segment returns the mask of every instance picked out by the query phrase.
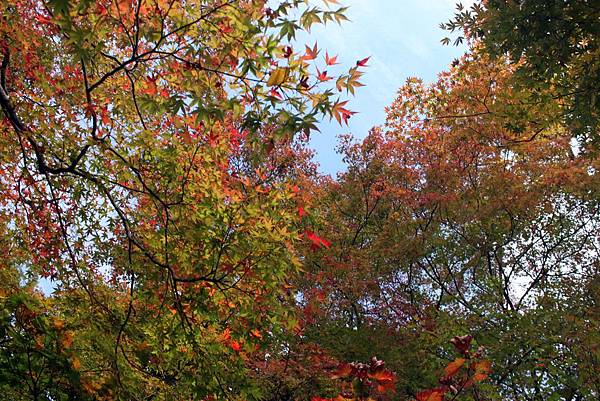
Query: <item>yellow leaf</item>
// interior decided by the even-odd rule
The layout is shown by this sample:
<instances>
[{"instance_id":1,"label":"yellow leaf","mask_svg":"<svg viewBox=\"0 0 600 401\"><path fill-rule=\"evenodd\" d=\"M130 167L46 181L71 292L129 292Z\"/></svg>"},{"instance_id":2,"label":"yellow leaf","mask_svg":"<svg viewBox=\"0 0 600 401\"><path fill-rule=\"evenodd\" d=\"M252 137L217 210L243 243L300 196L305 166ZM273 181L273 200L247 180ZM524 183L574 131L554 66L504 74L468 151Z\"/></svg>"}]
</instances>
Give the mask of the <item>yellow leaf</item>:
<instances>
[{"instance_id":1,"label":"yellow leaf","mask_svg":"<svg viewBox=\"0 0 600 401\"><path fill-rule=\"evenodd\" d=\"M289 73L289 69L284 67L285 68L278 68L271 72L271 74L267 83L269 87L273 86L277 86L283 84L287 78Z\"/></svg>"},{"instance_id":2,"label":"yellow leaf","mask_svg":"<svg viewBox=\"0 0 600 401\"><path fill-rule=\"evenodd\" d=\"M57 317L54 317L52 320L52 324L56 330L61 330L64 328L65 324L64 320L61 319Z\"/></svg>"}]
</instances>

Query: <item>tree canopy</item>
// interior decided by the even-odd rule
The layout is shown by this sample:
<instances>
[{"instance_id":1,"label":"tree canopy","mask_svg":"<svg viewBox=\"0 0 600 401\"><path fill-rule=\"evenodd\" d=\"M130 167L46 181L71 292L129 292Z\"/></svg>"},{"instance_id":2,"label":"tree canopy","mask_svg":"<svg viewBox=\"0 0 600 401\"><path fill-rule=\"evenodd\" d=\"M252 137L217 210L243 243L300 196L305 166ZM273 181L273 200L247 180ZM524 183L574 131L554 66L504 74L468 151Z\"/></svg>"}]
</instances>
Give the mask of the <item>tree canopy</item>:
<instances>
[{"instance_id":1,"label":"tree canopy","mask_svg":"<svg viewBox=\"0 0 600 401\"><path fill-rule=\"evenodd\" d=\"M592 1L485 1L466 10L459 5L456 17L442 27L461 31L469 51L430 84L410 77L387 110L387 121L360 140L348 135L339 142L347 167L336 179L319 173L307 143L325 117L346 125L354 113L347 102L360 86L369 59L339 61L347 72L328 75L339 58L316 43L297 43L297 34L319 24L344 22L346 8L335 0L308 2L301 0L24 0L0 3L0 147L0 359L0 394L11 400L252 400L291 401L596 400L600 395L600 218L598 131L598 8Z\"/></svg>"}]
</instances>

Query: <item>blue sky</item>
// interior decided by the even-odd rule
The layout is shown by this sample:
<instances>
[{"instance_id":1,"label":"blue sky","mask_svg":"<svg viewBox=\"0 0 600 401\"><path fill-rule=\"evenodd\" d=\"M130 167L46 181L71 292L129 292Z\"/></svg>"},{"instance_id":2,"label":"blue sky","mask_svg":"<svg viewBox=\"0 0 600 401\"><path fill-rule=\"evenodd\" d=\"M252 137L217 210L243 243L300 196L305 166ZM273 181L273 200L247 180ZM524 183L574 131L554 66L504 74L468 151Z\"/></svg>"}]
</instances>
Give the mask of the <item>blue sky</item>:
<instances>
[{"instance_id":1,"label":"blue sky","mask_svg":"<svg viewBox=\"0 0 600 401\"><path fill-rule=\"evenodd\" d=\"M341 127L335 122L323 121L320 127L321 133L315 133L311 139L311 146L317 151L316 160L320 164L320 172L334 175L344 168L340 155L336 154L337 135L349 132L359 138L364 137L372 126L382 124L385 119L384 108L392 102L398 89L408 77L415 76L421 77L427 82L433 81L438 73L446 69L453 59L465 52L465 47L444 46L439 42L447 33L439 28L440 22L445 22L453 16L456 0L339 0L343 5L351 7L346 14L350 20L340 26L333 24L314 28L308 41L311 45L316 38L320 49L328 49L330 55L337 54L339 63L347 68L360 59L371 55L363 82L366 86L358 89L355 99L351 99L349 109L360 112L351 118L348 127ZM463 6L469 6L473 1L462 1Z\"/></svg>"}]
</instances>

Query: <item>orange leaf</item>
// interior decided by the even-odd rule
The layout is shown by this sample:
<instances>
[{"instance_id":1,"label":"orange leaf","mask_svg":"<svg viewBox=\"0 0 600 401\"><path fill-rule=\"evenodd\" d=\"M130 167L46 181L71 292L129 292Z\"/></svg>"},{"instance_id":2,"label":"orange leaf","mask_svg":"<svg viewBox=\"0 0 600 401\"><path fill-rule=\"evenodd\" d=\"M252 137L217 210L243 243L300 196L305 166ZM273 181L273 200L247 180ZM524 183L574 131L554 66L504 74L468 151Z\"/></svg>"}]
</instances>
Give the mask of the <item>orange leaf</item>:
<instances>
[{"instance_id":1,"label":"orange leaf","mask_svg":"<svg viewBox=\"0 0 600 401\"><path fill-rule=\"evenodd\" d=\"M242 350L242 344L236 340L232 340L234 341L231 341L231 347L234 351L238 352Z\"/></svg>"},{"instance_id":2,"label":"orange leaf","mask_svg":"<svg viewBox=\"0 0 600 401\"><path fill-rule=\"evenodd\" d=\"M465 359L461 358L458 358L449 364L448 364L444 371L446 377L449 378L453 377L460 369L463 365L465 363Z\"/></svg>"},{"instance_id":3,"label":"orange leaf","mask_svg":"<svg viewBox=\"0 0 600 401\"><path fill-rule=\"evenodd\" d=\"M52 320L52 324L56 330L61 330L64 328L65 324L64 320L61 319L57 317L54 317Z\"/></svg>"},{"instance_id":4,"label":"orange leaf","mask_svg":"<svg viewBox=\"0 0 600 401\"><path fill-rule=\"evenodd\" d=\"M416 395L416 399L419 401L443 401L445 392L443 389L436 388L438 389L434 389L426 390L421 392Z\"/></svg>"},{"instance_id":5,"label":"orange leaf","mask_svg":"<svg viewBox=\"0 0 600 401\"><path fill-rule=\"evenodd\" d=\"M474 367L475 373L471 379L475 382L479 382L486 379L491 371L491 362L488 360L482 360L474 364Z\"/></svg>"},{"instance_id":6,"label":"orange leaf","mask_svg":"<svg viewBox=\"0 0 600 401\"><path fill-rule=\"evenodd\" d=\"M335 379L349 377L352 372L352 367L351 365L346 363L347 364L340 365L336 371L331 375L331 379Z\"/></svg>"},{"instance_id":7,"label":"orange leaf","mask_svg":"<svg viewBox=\"0 0 600 401\"><path fill-rule=\"evenodd\" d=\"M55 22L51 18L41 15L36 15L36 17L35 17L38 23L43 24L49 25L54 23Z\"/></svg>"},{"instance_id":8,"label":"orange leaf","mask_svg":"<svg viewBox=\"0 0 600 401\"><path fill-rule=\"evenodd\" d=\"M372 373L368 373L368 377L377 381L382 382L389 381L393 381L395 377L393 373L389 371L385 370L381 369L383 370L379 370Z\"/></svg>"},{"instance_id":9,"label":"orange leaf","mask_svg":"<svg viewBox=\"0 0 600 401\"><path fill-rule=\"evenodd\" d=\"M73 337L73 332L69 331L67 331L62 335L61 342L61 346L63 349L70 348L73 343L74 338Z\"/></svg>"},{"instance_id":10,"label":"orange leaf","mask_svg":"<svg viewBox=\"0 0 600 401\"><path fill-rule=\"evenodd\" d=\"M331 110L333 116L338 122L341 126L342 120L347 126L349 118L356 113L349 110L343 107L344 106L348 103L348 101L345 101L341 102L336 102L332 108L332 112Z\"/></svg>"},{"instance_id":11,"label":"orange leaf","mask_svg":"<svg viewBox=\"0 0 600 401\"><path fill-rule=\"evenodd\" d=\"M79 359L75 356L74 355L71 359L71 364L74 370L79 370L81 366L81 363Z\"/></svg>"},{"instance_id":12,"label":"orange leaf","mask_svg":"<svg viewBox=\"0 0 600 401\"><path fill-rule=\"evenodd\" d=\"M300 59L307 61L316 59L319 51L318 50L317 44L316 41L312 49L307 45L305 45L306 50L305 55Z\"/></svg>"},{"instance_id":13,"label":"orange leaf","mask_svg":"<svg viewBox=\"0 0 600 401\"><path fill-rule=\"evenodd\" d=\"M219 341L223 342L227 342L231 337L231 330L228 328L227 328L220 334L219 338Z\"/></svg>"},{"instance_id":14,"label":"orange leaf","mask_svg":"<svg viewBox=\"0 0 600 401\"><path fill-rule=\"evenodd\" d=\"M333 79L333 78L327 75L327 71L323 71L321 72L317 67L317 79L321 82L325 82L330 80Z\"/></svg>"},{"instance_id":15,"label":"orange leaf","mask_svg":"<svg viewBox=\"0 0 600 401\"><path fill-rule=\"evenodd\" d=\"M326 63L328 66L332 66L338 64L337 61L337 56L329 57L328 53L326 51L325 59Z\"/></svg>"},{"instance_id":16,"label":"orange leaf","mask_svg":"<svg viewBox=\"0 0 600 401\"><path fill-rule=\"evenodd\" d=\"M145 86L142 88L141 93L151 96L155 96L158 92L158 88L156 82L158 78L159 77L147 77L146 81L145 82Z\"/></svg>"}]
</instances>

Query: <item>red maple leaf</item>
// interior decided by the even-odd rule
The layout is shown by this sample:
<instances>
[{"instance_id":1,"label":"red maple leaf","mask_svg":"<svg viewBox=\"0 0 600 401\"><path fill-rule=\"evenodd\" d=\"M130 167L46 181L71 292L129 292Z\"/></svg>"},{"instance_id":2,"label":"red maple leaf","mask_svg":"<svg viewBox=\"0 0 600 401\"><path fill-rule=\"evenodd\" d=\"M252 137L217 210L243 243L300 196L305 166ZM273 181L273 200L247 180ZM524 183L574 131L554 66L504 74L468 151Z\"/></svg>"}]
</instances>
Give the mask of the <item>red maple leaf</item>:
<instances>
[{"instance_id":1,"label":"red maple leaf","mask_svg":"<svg viewBox=\"0 0 600 401\"><path fill-rule=\"evenodd\" d=\"M327 71L320 72L318 68L317 69L317 79L321 82L325 82L330 80L333 79L333 78L327 75Z\"/></svg>"},{"instance_id":2,"label":"red maple leaf","mask_svg":"<svg viewBox=\"0 0 600 401\"><path fill-rule=\"evenodd\" d=\"M318 236L313 232L308 230L304 233L306 237L311 243L311 249L314 250L324 247L328 249L329 249L331 243L325 239L322 238Z\"/></svg>"},{"instance_id":3,"label":"red maple leaf","mask_svg":"<svg viewBox=\"0 0 600 401\"><path fill-rule=\"evenodd\" d=\"M370 56L361 60L357 61L356 65L360 67L365 67L366 65L366 64L370 58Z\"/></svg>"},{"instance_id":4,"label":"red maple leaf","mask_svg":"<svg viewBox=\"0 0 600 401\"><path fill-rule=\"evenodd\" d=\"M461 358L456 358L453 362L449 363L445 369L444 368L445 377L449 379L456 375L461 368L465 362L465 359Z\"/></svg>"}]
</instances>

